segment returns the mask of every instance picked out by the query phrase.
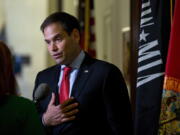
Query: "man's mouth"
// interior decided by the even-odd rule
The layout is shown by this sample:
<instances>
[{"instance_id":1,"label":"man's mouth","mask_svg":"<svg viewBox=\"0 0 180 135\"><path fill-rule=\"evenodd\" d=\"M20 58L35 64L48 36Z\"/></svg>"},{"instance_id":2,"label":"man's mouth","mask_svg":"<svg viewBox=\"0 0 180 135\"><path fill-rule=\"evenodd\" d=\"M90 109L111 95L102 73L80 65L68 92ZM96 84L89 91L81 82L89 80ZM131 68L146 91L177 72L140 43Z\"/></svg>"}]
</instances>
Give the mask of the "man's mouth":
<instances>
[{"instance_id":1,"label":"man's mouth","mask_svg":"<svg viewBox=\"0 0 180 135\"><path fill-rule=\"evenodd\" d=\"M53 58L57 59L58 58L62 57L64 55L61 53L55 53L57 54L53 54Z\"/></svg>"}]
</instances>

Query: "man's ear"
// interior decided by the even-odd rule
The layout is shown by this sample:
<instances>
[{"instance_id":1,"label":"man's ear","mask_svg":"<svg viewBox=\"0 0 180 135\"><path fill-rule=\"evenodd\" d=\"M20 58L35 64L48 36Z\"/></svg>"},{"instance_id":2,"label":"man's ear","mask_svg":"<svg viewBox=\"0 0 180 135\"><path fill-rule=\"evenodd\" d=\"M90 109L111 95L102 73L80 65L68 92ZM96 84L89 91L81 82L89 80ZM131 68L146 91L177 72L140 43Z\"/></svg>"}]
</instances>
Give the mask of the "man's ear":
<instances>
[{"instance_id":1,"label":"man's ear","mask_svg":"<svg viewBox=\"0 0 180 135\"><path fill-rule=\"evenodd\" d=\"M76 40L79 44L80 38L80 34L79 30L75 29L73 29L72 34L73 39Z\"/></svg>"}]
</instances>

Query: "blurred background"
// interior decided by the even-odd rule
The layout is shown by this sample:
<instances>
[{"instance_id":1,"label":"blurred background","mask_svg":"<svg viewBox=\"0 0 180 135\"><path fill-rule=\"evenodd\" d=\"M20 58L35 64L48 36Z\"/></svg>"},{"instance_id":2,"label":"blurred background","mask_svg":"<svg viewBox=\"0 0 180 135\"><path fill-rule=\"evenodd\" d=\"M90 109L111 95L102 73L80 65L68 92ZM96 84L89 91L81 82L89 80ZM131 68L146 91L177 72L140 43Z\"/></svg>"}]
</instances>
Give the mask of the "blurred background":
<instances>
[{"instance_id":1,"label":"blurred background","mask_svg":"<svg viewBox=\"0 0 180 135\"><path fill-rule=\"evenodd\" d=\"M57 11L64 11L69 13L75 16L79 19L81 23L82 35L84 39L81 44L82 47L93 56L99 59L107 61L112 63L119 67L120 70L122 71L128 85L130 95L130 58L132 57L130 51L131 46L130 43L130 0L70 0L4 0L0 0L0 39L7 43L13 54L14 69L19 86L19 90L22 96L32 99L32 93L34 85L34 81L37 73L41 70L46 68L54 64L54 62L50 57L47 51L46 45L43 39L43 36L40 30L40 26L44 19L51 13Z\"/></svg>"}]
</instances>

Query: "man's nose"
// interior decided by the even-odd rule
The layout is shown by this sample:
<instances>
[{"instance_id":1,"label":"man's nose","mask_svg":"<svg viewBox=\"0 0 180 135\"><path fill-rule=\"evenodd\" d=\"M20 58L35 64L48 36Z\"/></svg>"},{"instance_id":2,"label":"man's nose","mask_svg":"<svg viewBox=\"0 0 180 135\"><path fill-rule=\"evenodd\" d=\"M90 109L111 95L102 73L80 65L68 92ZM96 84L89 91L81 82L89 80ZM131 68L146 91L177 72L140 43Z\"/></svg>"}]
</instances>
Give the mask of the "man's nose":
<instances>
[{"instance_id":1,"label":"man's nose","mask_svg":"<svg viewBox=\"0 0 180 135\"><path fill-rule=\"evenodd\" d=\"M57 45L53 42L52 41L51 46L52 51L56 51L58 49Z\"/></svg>"}]
</instances>

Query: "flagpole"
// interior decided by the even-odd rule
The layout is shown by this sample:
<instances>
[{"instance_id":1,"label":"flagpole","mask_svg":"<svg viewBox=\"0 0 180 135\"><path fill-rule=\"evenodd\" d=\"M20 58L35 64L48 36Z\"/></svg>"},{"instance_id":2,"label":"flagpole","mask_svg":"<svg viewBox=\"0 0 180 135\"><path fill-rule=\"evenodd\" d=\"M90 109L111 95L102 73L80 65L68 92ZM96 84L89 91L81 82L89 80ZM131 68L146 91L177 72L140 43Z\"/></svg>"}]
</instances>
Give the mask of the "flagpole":
<instances>
[{"instance_id":1,"label":"flagpole","mask_svg":"<svg viewBox=\"0 0 180 135\"><path fill-rule=\"evenodd\" d=\"M170 13L171 19L171 23L172 25L173 17L173 4L172 0L170 0Z\"/></svg>"},{"instance_id":2,"label":"flagpole","mask_svg":"<svg viewBox=\"0 0 180 135\"><path fill-rule=\"evenodd\" d=\"M89 0L85 0L85 48L84 46L85 51L88 51L89 43L89 25L90 11L89 13L90 9L90 5L88 4L90 4Z\"/></svg>"}]
</instances>

